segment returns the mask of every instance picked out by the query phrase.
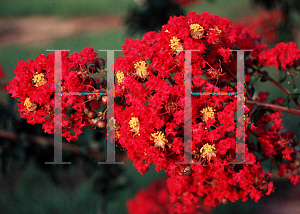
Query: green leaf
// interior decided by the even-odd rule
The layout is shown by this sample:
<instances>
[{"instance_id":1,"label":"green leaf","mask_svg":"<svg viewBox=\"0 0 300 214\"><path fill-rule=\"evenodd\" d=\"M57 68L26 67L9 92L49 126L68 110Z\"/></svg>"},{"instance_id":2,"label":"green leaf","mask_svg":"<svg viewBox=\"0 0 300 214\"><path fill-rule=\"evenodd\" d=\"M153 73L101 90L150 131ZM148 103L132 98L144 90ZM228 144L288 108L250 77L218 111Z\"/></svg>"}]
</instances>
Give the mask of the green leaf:
<instances>
[{"instance_id":1,"label":"green leaf","mask_svg":"<svg viewBox=\"0 0 300 214\"><path fill-rule=\"evenodd\" d=\"M300 86L299 88L295 88L291 93L292 94L288 94L290 95L288 96L290 100L292 100L298 98L300 95Z\"/></svg>"},{"instance_id":2,"label":"green leaf","mask_svg":"<svg viewBox=\"0 0 300 214\"><path fill-rule=\"evenodd\" d=\"M255 88L253 87L252 86L249 90L249 93L251 97L252 98L255 92Z\"/></svg>"},{"instance_id":3,"label":"green leaf","mask_svg":"<svg viewBox=\"0 0 300 214\"><path fill-rule=\"evenodd\" d=\"M254 74L256 75L251 76L250 80L250 84L253 86L258 79L259 79L260 75L258 74Z\"/></svg>"},{"instance_id":4,"label":"green leaf","mask_svg":"<svg viewBox=\"0 0 300 214\"><path fill-rule=\"evenodd\" d=\"M279 83L281 83L285 81L287 77L287 72L283 71L285 72L279 72Z\"/></svg>"},{"instance_id":5,"label":"green leaf","mask_svg":"<svg viewBox=\"0 0 300 214\"><path fill-rule=\"evenodd\" d=\"M282 106L287 107L289 107L289 103L290 101L289 96L285 98L282 103Z\"/></svg>"}]
</instances>

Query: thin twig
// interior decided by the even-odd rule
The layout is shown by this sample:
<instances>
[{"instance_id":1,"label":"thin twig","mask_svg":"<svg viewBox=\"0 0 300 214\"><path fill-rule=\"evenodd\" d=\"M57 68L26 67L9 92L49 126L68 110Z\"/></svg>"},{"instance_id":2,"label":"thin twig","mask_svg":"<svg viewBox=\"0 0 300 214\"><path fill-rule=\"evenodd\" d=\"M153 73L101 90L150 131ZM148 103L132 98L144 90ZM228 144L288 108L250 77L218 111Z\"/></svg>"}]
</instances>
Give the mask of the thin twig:
<instances>
[{"instance_id":1,"label":"thin twig","mask_svg":"<svg viewBox=\"0 0 300 214\"><path fill-rule=\"evenodd\" d=\"M237 80L237 77L227 68L223 62L222 61L222 66L228 74L236 80Z\"/></svg>"},{"instance_id":2,"label":"thin twig","mask_svg":"<svg viewBox=\"0 0 300 214\"><path fill-rule=\"evenodd\" d=\"M277 81L271 77L269 75L268 80L275 85L288 96L289 96L291 92L281 84ZM249 65L246 64L244 65L256 71L260 74L264 73L257 68L255 68ZM293 99L293 101L300 109L300 104L297 100Z\"/></svg>"},{"instance_id":3,"label":"thin twig","mask_svg":"<svg viewBox=\"0 0 300 214\"><path fill-rule=\"evenodd\" d=\"M292 108L289 108L274 104L267 103L255 101L250 100L246 100L245 103L247 105L257 105L258 108L262 108L262 107L267 109L271 109L276 111L288 113L298 115L300 116L300 110Z\"/></svg>"}]
</instances>

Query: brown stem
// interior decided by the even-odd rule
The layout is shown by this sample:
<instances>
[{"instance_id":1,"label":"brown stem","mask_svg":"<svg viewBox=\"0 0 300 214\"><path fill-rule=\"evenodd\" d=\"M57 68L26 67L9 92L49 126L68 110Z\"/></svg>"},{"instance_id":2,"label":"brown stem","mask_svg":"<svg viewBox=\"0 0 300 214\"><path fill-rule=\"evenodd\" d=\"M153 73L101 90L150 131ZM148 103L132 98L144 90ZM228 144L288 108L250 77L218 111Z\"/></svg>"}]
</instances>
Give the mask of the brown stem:
<instances>
[{"instance_id":1,"label":"brown stem","mask_svg":"<svg viewBox=\"0 0 300 214\"><path fill-rule=\"evenodd\" d=\"M269 75L268 80L271 82L275 85L288 96L289 96L291 92L281 84L271 77ZM257 68L255 68L249 65L246 64L244 65L256 71L260 74L264 73ZM300 108L300 104L297 100L293 100L296 105Z\"/></svg>"},{"instance_id":2,"label":"brown stem","mask_svg":"<svg viewBox=\"0 0 300 214\"><path fill-rule=\"evenodd\" d=\"M167 78L170 82L172 85L172 86L176 85L176 84L169 75Z\"/></svg>"},{"instance_id":3,"label":"brown stem","mask_svg":"<svg viewBox=\"0 0 300 214\"><path fill-rule=\"evenodd\" d=\"M276 111L288 113L298 115L300 116L300 110L292 108L289 108L274 104L267 103L255 101L250 100L246 100L245 103L247 105L255 105L259 108L264 108L271 109Z\"/></svg>"},{"instance_id":4,"label":"brown stem","mask_svg":"<svg viewBox=\"0 0 300 214\"><path fill-rule=\"evenodd\" d=\"M228 74L236 80L237 80L237 77L227 68L223 62L222 61L222 66Z\"/></svg>"}]
</instances>

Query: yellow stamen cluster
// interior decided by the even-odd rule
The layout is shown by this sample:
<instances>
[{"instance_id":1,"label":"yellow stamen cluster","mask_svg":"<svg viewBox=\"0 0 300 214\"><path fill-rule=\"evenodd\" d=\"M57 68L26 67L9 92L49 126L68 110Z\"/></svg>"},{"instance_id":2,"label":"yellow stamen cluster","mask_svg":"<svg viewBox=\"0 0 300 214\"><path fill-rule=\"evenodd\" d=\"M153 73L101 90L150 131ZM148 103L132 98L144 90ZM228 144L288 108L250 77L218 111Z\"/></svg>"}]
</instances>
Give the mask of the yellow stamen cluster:
<instances>
[{"instance_id":1,"label":"yellow stamen cluster","mask_svg":"<svg viewBox=\"0 0 300 214\"><path fill-rule=\"evenodd\" d=\"M207 107L201 110L201 112L203 115L202 117L203 121L207 122L208 118L214 119L215 117L215 113L213 108L209 106L210 107Z\"/></svg>"},{"instance_id":2,"label":"yellow stamen cluster","mask_svg":"<svg viewBox=\"0 0 300 214\"><path fill-rule=\"evenodd\" d=\"M211 28L208 30L212 30L210 31L215 30L219 33L217 34L219 34L223 31L217 28L219 27L214 27L216 28Z\"/></svg>"},{"instance_id":3,"label":"yellow stamen cluster","mask_svg":"<svg viewBox=\"0 0 300 214\"><path fill-rule=\"evenodd\" d=\"M165 32L170 33L168 30L165 30Z\"/></svg>"},{"instance_id":4,"label":"yellow stamen cluster","mask_svg":"<svg viewBox=\"0 0 300 214\"><path fill-rule=\"evenodd\" d=\"M179 50L183 50L183 46L181 42L180 43L180 39L174 36L173 36L171 40L170 39L170 43L169 45L172 49L174 51Z\"/></svg>"},{"instance_id":5,"label":"yellow stamen cluster","mask_svg":"<svg viewBox=\"0 0 300 214\"><path fill-rule=\"evenodd\" d=\"M200 149L200 153L202 153L202 155L201 156L205 158L207 158L208 161L210 161L213 155L214 158L215 156L216 158L216 153L214 152L215 148L216 150L215 145L210 145L207 143Z\"/></svg>"},{"instance_id":6,"label":"yellow stamen cluster","mask_svg":"<svg viewBox=\"0 0 300 214\"><path fill-rule=\"evenodd\" d=\"M134 117L132 117L130 121L129 122L129 123L131 130L129 130L129 131L137 133L139 135L140 135L139 132L139 128L140 124L138 118Z\"/></svg>"},{"instance_id":7,"label":"yellow stamen cluster","mask_svg":"<svg viewBox=\"0 0 300 214\"><path fill-rule=\"evenodd\" d=\"M30 98L26 98L24 102L24 106L26 107L28 111L34 111L36 109L37 105L35 103L31 103L30 100Z\"/></svg>"},{"instance_id":8,"label":"yellow stamen cluster","mask_svg":"<svg viewBox=\"0 0 300 214\"><path fill-rule=\"evenodd\" d=\"M139 61L135 63L134 66L134 67L136 71L136 75L142 78L143 78L147 77L148 73L147 69L147 65L145 61Z\"/></svg>"},{"instance_id":9,"label":"yellow stamen cluster","mask_svg":"<svg viewBox=\"0 0 300 214\"><path fill-rule=\"evenodd\" d=\"M35 87L41 86L45 84L47 82L45 78L44 79L44 74L40 73L39 75L37 71L36 73L33 77L33 79L32 79L35 84Z\"/></svg>"},{"instance_id":10,"label":"yellow stamen cluster","mask_svg":"<svg viewBox=\"0 0 300 214\"><path fill-rule=\"evenodd\" d=\"M150 135L154 138L151 138L151 140L154 140L155 144L154 146L157 147L162 147L160 148L165 149L165 143L169 141L166 138L165 140L164 134L160 131L158 132L157 132L153 134Z\"/></svg>"},{"instance_id":11,"label":"yellow stamen cluster","mask_svg":"<svg viewBox=\"0 0 300 214\"><path fill-rule=\"evenodd\" d=\"M199 39L203 37L204 32L204 28L198 24L191 24L190 27L190 33L192 37L193 38L195 39Z\"/></svg>"},{"instance_id":12,"label":"yellow stamen cluster","mask_svg":"<svg viewBox=\"0 0 300 214\"><path fill-rule=\"evenodd\" d=\"M117 79L118 82L121 83L124 81L125 77L123 72L122 71L118 71L116 75Z\"/></svg>"}]
</instances>

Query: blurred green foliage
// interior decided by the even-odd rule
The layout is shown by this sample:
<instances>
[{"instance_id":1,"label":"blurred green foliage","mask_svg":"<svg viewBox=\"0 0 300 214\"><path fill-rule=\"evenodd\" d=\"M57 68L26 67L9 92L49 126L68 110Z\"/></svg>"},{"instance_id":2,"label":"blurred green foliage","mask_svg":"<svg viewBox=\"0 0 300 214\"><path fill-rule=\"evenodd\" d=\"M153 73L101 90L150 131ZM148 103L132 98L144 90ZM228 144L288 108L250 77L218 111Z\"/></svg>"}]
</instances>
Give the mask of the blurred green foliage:
<instances>
[{"instance_id":1,"label":"blurred green foliage","mask_svg":"<svg viewBox=\"0 0 300 214\"><path fill-rule=\"evenodd\" d=\"M135 2L132 0L91 0L87 1L77 0L33 0L27 1L13 0L8 1L1 1L0 12L1 16L17 16L40 15L53 15L68 16L91 15L101 15L111 13L125 14L126 10Z\"/></svg>"}]
</instances>

